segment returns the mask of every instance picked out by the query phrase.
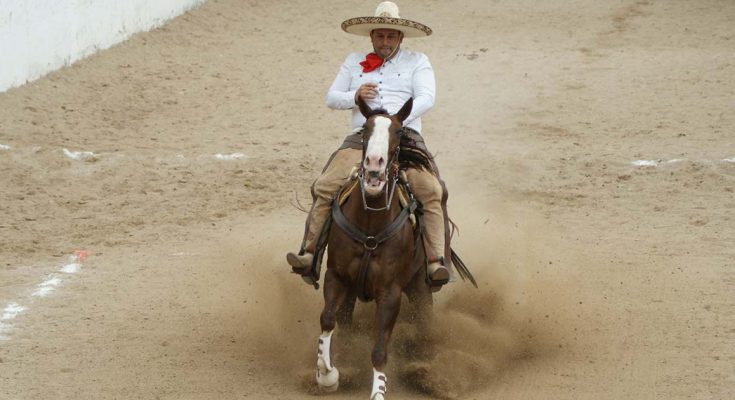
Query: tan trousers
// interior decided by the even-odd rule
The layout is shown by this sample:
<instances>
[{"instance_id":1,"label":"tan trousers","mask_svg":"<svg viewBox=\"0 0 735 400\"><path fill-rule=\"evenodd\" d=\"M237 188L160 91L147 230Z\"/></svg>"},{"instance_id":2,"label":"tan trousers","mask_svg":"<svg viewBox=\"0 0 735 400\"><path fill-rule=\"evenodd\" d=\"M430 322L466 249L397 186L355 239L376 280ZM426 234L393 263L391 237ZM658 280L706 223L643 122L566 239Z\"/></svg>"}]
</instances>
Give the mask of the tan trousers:
<instances>
[{"instance_id":1,"label":"tan trousers","mask_svg":"<svg viewBox=\"0 0 735 400\"><path fill-rule=\"evenodd\" d=\"M330 213L331 203L338 189L345 184L353 167L359 166L363 151L350 148L344 148L337 151L325 168L321 176L315 180L312 186L312 193L314 197L314 203L306 224L306 233L304 249L309 252L314 253L315 240ZM406 171L410 187L417 199L423 204L424 220L428 245L436 256L443 256L445 252L445 227L444 216L441 205L443 190L436 176L429 171L410 169Z\"/></svg>"}]
</instances>

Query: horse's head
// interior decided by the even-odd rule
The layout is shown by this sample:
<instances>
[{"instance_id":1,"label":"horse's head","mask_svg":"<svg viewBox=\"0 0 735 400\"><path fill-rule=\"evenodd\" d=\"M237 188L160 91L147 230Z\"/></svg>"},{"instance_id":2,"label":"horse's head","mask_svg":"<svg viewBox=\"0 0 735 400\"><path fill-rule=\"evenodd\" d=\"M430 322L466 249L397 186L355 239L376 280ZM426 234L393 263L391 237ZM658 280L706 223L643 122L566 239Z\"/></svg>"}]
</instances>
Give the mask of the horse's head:
<instances>
[{"instance_id":1,"label":"horse's head","mask_svg":"<svg viewBox=\"0 0 735 400\"><path fill-rule=\"evenodd\" d=\"M363 156L361 168L363 179L363 189L365 194L369 196L375 196L381 193L385 188L388 177L393 171L392 165L398 162L397 158L403 121L407 118L411 111L413 99L409 99L396 114L390 115L384 110L380 109L372 110L362 99L358 98L359 109L366 119L363 131Z\"/></svg>"}]
</instances>

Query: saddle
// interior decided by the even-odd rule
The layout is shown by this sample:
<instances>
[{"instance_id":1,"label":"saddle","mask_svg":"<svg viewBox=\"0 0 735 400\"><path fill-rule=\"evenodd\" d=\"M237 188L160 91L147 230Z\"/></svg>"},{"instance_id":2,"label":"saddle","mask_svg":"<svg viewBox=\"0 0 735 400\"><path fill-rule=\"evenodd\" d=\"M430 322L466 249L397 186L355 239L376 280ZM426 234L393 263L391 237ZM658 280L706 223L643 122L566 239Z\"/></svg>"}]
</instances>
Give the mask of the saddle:
<instances>
[{"instance_id":1,"label":"saddle","mask_svg":"<svg viewBox=\"0 0 735 400\"><path fill-rule=\"evenodd\" d=\"M439 175L438 170L435 165L433 169L443 190L441 205L443 210L445 225L445 255L425 254L424 260L435 259L441 256L445 261L446 267L452 272L452 265L458 274L463 280L469 280L476 288L477 285L474 278L464 263L451 247L451 241L456 225L449 219L447 209L448 192L445 183ZM323 256L327 245L332 219L332 213L330 213L322 228L315 245L313 262L310 268L303 272L302 278L316 289L319 289L319 280ZM411 200L416 202L415 208L408 217L411 222L417 237L423 240L422 219L422 208L420 202L415 201L405 178L405 172L401 171L401 182L396 191L402 207L408 207ZM343 185L337 192L335 202L338 206L344 203L357 186L358 182L355 174L351 174L350 180ZM361 149L362 144L361 133L357 132L346 137L340 149L349 148ZM425 150L425 145L421 135L409 128L404 127L404 135L408 136L414 145ZM425 252L431 252L430 246L423 246Z\"/></svg>"}]
</instances>

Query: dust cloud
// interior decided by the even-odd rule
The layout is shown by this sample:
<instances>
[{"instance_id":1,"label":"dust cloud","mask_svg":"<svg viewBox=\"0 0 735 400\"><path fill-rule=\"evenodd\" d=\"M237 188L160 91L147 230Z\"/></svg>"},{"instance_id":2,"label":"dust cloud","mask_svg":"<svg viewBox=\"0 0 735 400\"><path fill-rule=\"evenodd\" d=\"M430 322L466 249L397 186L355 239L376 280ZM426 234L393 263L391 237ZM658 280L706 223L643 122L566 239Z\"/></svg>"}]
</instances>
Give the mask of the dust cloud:
<instances>
[{"instance_id":1,"label":"dust cloud","mask_svg":"<svg viewBox=\"0 0 735 400\"><path fill-rule=\"evenodd\" d=\"M579 266L573 250L559 241L554 227L546 226L545 220L527 208L498 200L473 204L452 216L460 225L460 235L454 239L455 248L476 277L479 288L475 289L469 282L455 281L436 294L432 327L428 332L421 332L401 316L394 331L389 357L388 373L394 386L440 398L453 399L488 386L503 373L511 373L516 366L551 357L563 356L573 342L569 339L581 321L572 304L580 299L573 295L574 275ZM282 244L276 240L268 244L260 243L248 261L259 267L250 269L247 290L259 302L248 307L248 354L255 362L270 369L269 374L277 376L287 385L294 385L294 377L298 377L297 391L318 394L313 375L320 314L323 303L321 292L309 288L296 276L287 272ZM353 329L348 331L337 329L333 343L334 363L340 370L340 391L345 393L369 390L371 371L372 327L374 304L357 304ZM410 306L404 296L402 313Z\"/></svg>"},{"instance_id":2,"label":"dust cloud","mask_svg":"<svg viewBox=\"0 0 735 400\"><path fill-rule=\"evenodd\" d=\"M527 208L497 200L482 203L475 201L473 205L453 214L453 220L460 222L460 237L455 237L455 248L470 268L478 282L478 289L473 288L468 282L457 282L435 296L434 325L428 336L428 343L432 348L433 357L427 362L411 361L411 354L401 360L402 383L419 391L441 398L457 398L491 384L495 378L519 365L550 357L563 356L577 325L581 323L574 313L573 302L579 298L573 295L573 274L581 261L575 254L558 241L555 227L548 226L543 218ZM396 337L396 344L401 344L401 339Z\"/></svg>"}]
</instances>

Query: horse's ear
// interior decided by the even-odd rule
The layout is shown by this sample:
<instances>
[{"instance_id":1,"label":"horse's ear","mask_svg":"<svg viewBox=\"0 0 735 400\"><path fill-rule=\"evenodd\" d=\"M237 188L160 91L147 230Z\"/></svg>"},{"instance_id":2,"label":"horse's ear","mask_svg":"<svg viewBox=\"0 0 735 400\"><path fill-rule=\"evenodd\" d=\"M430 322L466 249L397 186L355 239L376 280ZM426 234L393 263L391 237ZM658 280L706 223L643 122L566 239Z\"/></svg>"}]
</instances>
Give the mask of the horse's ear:
<instances>
[{"instance_id":1,"label":"horse's ear","mask_svg":"<svg viewBox=\"0 0 735 400\"><path fill-rule=\"evenodd\" d=\"M357 100L357 104L362 115L366 118L372 113L372 110L363 99L362 97L358 97Z\"/></svg>"},{"instance_id":2,"label":"horse's ear","mask_svg":"<svg viewBox=\"0 0 735 400\"><path fill-rule=\"evenodd\" d=\"M396 115L399 120L400 120L402 124L405 120L410 114L412 109L413 99L411 96L406 102L398 112Z\"/></svg>"}]
</instances>

